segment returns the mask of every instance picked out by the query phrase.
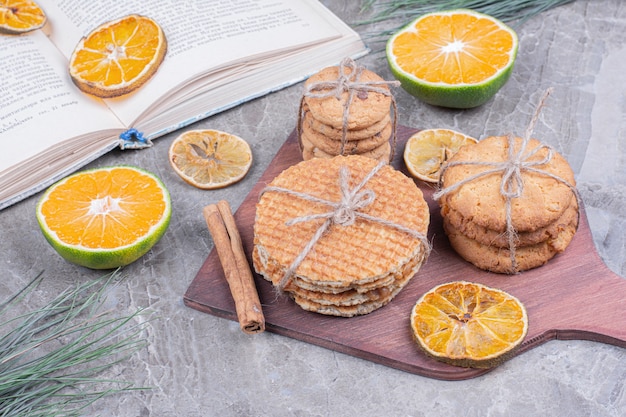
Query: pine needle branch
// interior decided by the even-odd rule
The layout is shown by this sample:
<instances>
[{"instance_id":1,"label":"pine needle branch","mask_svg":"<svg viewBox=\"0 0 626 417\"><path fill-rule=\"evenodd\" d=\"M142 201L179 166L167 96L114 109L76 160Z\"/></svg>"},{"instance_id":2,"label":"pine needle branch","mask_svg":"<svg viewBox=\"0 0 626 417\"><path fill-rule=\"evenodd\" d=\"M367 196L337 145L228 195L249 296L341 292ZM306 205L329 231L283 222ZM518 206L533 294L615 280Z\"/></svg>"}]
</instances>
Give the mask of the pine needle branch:
<instances>
[{"instance_id":1,"label":"pine needle branch","mask_svg":"<svg viewBox=\"0 0 626 417\"><path fill-rule=\"evenodd\" d=\"M514 26L519 26L532 17L552 8L569 3L575 0L363 0L361 12L372 12L371 16L364 20L353 22L354 26L368 25L379 23L394 25L371 33L366 36L374 41L383 41L412 20L425 13L462 8L470 9L487 14Z\"/></svg>"},{"instance_id":2,"label":"pine needle branch","mask_svg":"<svg viewBox=\"0 0 626 417\"><path fill-rule=\"evenodd\" d=\"M146 312L140 309L128 315L120 317L110 310L102 311L107 292L117 279L117 271L96 280L85 282L60 294L44 306L0 324L0 358L0 417L11 416L45 417L60 416L79 416L83 410L101 398L125 391L141 389L126 381L99 377L100 373L129 358L147 343L142 337L145 321L138 317ZM22 289L0 305L0 319L26 297L43 279L41 273Z\"/></svg>"}]
</instances>

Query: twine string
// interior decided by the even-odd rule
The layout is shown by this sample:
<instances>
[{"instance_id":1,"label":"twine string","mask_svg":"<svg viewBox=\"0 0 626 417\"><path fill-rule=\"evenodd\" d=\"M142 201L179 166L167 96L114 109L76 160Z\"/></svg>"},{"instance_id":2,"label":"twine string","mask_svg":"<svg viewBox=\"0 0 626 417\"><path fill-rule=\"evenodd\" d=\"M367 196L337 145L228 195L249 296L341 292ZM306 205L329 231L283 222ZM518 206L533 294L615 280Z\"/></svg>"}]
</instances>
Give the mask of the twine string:
<instances>
[{"instance_id":1,"label":"twine string","mask_svg":"<svg viewBox=\"0 0 626 417\"><path fill-rule=\"evenodd\" d=\"M381 161L368 173L358 185L351 189L349 185L350 181L349 169L345 166L341 166L339 173L339 187L341 195L339 202L328 200L304 193L287 189L282 187L271 186L265 187L261 194L268 192L276 192L285 193L309 201L326 205L330 208L327 212L302 216L286 221L288 226L303 222L307 222L320 219L325 219L299 254L292 262L277 285L278 289L281 293L289 283L295 271L328 229L334 224L345 227L352 225L359 218L394 228L420 240L425 248L427 255L430 250L430 246L425 235L419 232L397 223L364 213L360 211L373 203L376 198L375 192L369 189L363 189L369 180L386 164Z\"/></svg>"},{"instance_id":2,"label":"twine string","mask_svg":"<svg viewBox=\"0 0 626 417\"><path fill-rule=\"evenodd\" d=\"M506 233L512 267L512 272L517 271L516 248L518 240L518 234L513 224L512 213L512 199L523 196L524 184L522 173L530 172L549 177L565 185L570 188L578 200L578 193L575 187L564 179L554 174L539 168L549 163L554 156L555 150L550 146L543 143L527 152L526 150L541 110L552 91L550 87L544 94L539 103L520 143L519 150L515 150L516 138L511 134L507 135L508 152L506 160L501 162L459 161L453 161L446 164L443 169L440 178L443 178L444 171L452 166L465 165L493 167L470 176L448 187L441 189L433 194L433 199L438 200L443 196L451 193L465 185L480 178L501 172L502 176L499 190L505 201L505 211ZM532 160L540 151L546 151L545 156L539 160Z\"/></svg>"},{"instance_id":3,"label":"twine string","mask_svg":"<svg viewBox=\"0 0 626 417\"><path fill-rule=\"evenodd\" d=\"M347 141L348 127L350 108L355 96L361 98L366 98L368 93L372 92L382 94L391 97L393 112L393 126L392 133L394 146L392 148L392 157L395 149L397 121L397 105L394 97L389 89L383 86L400 86L399 81L362 81L361 76L365 68L356 64L351 58L347 57L342 60L339 66L338 73L338 77L336 80L315 82L305 87L305 90L300 104L298 130L300 137L302 130L301 124L304 117L304 100L306 97L313 98L326 98L333 97L340 101L343 93L347 91L348 95L343 107L342 120L342 134L340 144L340 154L343 155Z\"/></svg>"}]
</instances>

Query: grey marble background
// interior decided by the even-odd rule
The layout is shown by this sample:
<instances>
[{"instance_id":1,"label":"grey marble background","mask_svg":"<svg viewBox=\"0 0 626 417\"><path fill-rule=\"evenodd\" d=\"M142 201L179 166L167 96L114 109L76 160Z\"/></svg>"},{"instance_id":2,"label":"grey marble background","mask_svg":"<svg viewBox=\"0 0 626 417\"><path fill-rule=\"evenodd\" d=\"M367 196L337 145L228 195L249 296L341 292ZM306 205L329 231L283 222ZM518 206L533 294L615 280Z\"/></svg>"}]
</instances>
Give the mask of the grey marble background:
<instances>
[{"instance_id":1,"label":"grey marble background","mask_svg":"<svg viewBox=\"0 0 626 417\"><path fill-rule=\"evenodd\" d=\"M226 198L236 210L294 127L302 85L296 85L197 123L189 128L212 128L229 131L249 140L256 160L244 181L222 190L202 191L184 184L167 164L167 148L178 132L156 140L154 147L140 151L115 151L90 165L134 164L156 173L165 183L172 194L174 215L167 234L146 256L123 270L126 277L108 302L123 314L141 307L154 312L146 327L147 346L127 361L113 367L106 376L125 379L152 389L132 392L98 401L85 415L132 417L261 416L595 416L618 417L626 414L626 349L588 341L551 341L512 359L484 376L464 381L440 381L407 373L268 332L253 336L243 334L236 323L210 316L183 306L182 296L213 246L201 212L203 206ZM548 87L555 88L537 124L534 136L556 147L569 160L576 173L598 252L609 268L622 277L626 277L625 211L626 196L626 3L621 0L579 0L546 12L515 28L521 40L513 76L494 99L474 110L447 110L425 105L400 89L396 90L400 123L418 128L447 127L479 138L511 132L523 135L537 102ZM47 278L23 306L29 308L75 283L100 276L99 272L77 267L62 260L45 241L34 218L37 195L0 212L0 297L15 292L42 270ZM359 1L322 1L348 23L359 19ZM388 80L393 79L382 54L374 52L359 61ZM626 308L614 314L626 325ZM381 27L356 27L364 34Z\"/></svg>"}]
</instances>

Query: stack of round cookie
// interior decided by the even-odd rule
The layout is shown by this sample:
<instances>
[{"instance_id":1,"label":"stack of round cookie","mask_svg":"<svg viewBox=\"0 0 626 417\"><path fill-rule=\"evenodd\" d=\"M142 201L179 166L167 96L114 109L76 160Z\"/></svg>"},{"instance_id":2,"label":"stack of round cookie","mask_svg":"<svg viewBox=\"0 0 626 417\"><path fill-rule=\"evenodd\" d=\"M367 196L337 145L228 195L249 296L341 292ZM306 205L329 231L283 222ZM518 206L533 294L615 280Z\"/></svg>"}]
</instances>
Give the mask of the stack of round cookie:
<instances>
[{"instance_id":1,"label":"stack of round cookie","mask_svg":"<svg viewBox=\"0 0 626 417\"><path fill-rule=\"evenodd\" d=\"M578 202L573 171L567 161L557 152L534 139L525 140L503 136L486 138L476 144L464 146L449 160L442 174L441 189L435 197L439 199L444 228L452 246L459 255L479 268L498 273L515 273L543 265L557 254L564 251L572 239L578 227ZM513 152L508 151L512 145Z\"/></svg>"},{"instance_id":2,"label":"stack of round cookie","mask_svg":"<svg viewBox=\"0 0 626 417\"><path fill-rule=\"evenodd\" d=\"M298 124L298 132L303 158L307 160L315 157L328 158L338 155L351 155L356 154L388 162L392 154L392 143L395 139L395 115L393 110L395 102L388 85L395 82L387 82L375 73L355 64L350 60L344 60L341 65L326 68L310 77L305 84L305 91L302 98Z\"/></svg>"},{"instance_id":3,"label":"stack of round cookie","mask_svg":"<svg viewBox=\"0 0 626 417\"><path fill-rule=\"evenodd\" d=\"M390 166L362 156L353 155L330 158L316 158L301 162L285 170L270 183L257 203L254 230L253 264L256 271L282 291L290 295L297 304L306 310L328 315L348 317L370 313L390 302L418 271L427 257L429 248L426 235L430 219L429 209L421 191L412 180Z\"/></svg>"}]
</instances>

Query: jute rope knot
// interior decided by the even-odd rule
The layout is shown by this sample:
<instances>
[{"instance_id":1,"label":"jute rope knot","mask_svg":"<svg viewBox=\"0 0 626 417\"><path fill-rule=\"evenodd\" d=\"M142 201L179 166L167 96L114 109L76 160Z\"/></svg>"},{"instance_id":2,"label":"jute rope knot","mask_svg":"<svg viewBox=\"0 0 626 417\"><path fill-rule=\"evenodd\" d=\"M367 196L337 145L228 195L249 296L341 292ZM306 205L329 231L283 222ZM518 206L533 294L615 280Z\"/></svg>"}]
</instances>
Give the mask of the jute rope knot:
<instances>
[{"instance_id":1,"label":"jute rope knot","mask_svg":"<svg viewBox=\"0 0 626 417\"><path fill-rule=\"evenodd\" d=\"M426 236L419 232L397 223L368 214L361 211L375 201L376 193L372 190L363 188L386 163L380 162L364 177L362 181L353 188L349 188L350 178L349 169L345 166L341 166L339 173L339 186L341 197L339 202L328 200L304 193L287 189L282 187L271 186L265 187L261 194L268 192L279 192L298 197L311 202L320 203L330 207L329 211L321 213L302 216L290 220L286 223L289 227L298 223L312 221L318 219L325 219L324 223L320 225L312 237L288 268L278 284L278 290L282 292L289 283L295 271L324 234L333 224L344 227L354 224L357 218L377 223L394 228L420 240L425 249L427 255L430 250L430 246Z\"/></svg>"},{"instance_id":2,"label":"jute rope knot","mask_svg":"<svg viewBox=\"0 0 626 417\"><path fill-rule=\"evenodd\" d=\"M528 127L517 151L515 151L516 137L512 134L507 135L508 152L506 161L500 162L464 161L455 161L449 162L443 167L440 178L441 183L445 171L451 167L461 165L488 166L493 168L478 173L468 177L448 187L441 189L433 194L433 199L438 200L443 196L451 193L474 180L496 173L502 173L502 178L499 190L505 201L506 234L509 248L512 272L517 272L516 247L518 240L517 232L513 224L512 213L512 199L523 196L524 184L522 173L530 172L549 177L569 187L578 202L580 198L575 187L563 178L537 167L546 165L553 159L555 151L551 146L541 143L530 151L526 150L541 109L552 90L548 89L542 98ZM546 154L541 160L532 160L537 154L546 149Z\"/></svg>"},{"instance_id":3,"label":"jute rope knot","mask_svg":"<svg viewBox=\"0 0 626 417\"><path fill-rule=\"evenodd\" d=\"M306 97L315 98L326 98L333 97L340 101L344 92L349 93L343 107L342 122L342 133L340 149L340 155L344 154L347 138L350 107L353 101L355 96L363 99L367 98L367 93L372 92L381 94L391 97L391 101L393 109L393 121L392 134L394 146L392 148L392 153L394 152L396 140L397 118L397 105L394 97L389 89L382 86L400 86L399 81L362 81L361 77L365 68L356 64L351 58L347 57L342 60L338 68L338 77L336 80L313 82L306 86L300 105L299 114L299 119L297 127L299 139L302 133L302 124L304 117L304 105Z\"/></svg>"}]
</instances>

